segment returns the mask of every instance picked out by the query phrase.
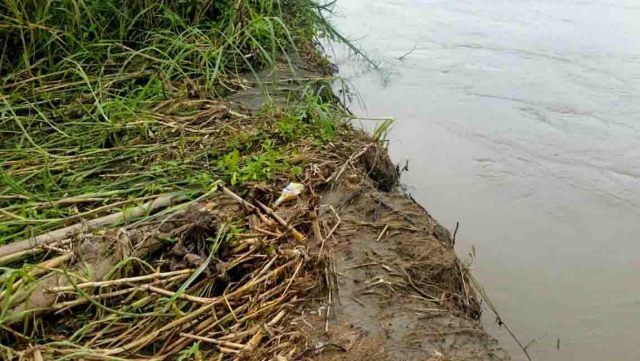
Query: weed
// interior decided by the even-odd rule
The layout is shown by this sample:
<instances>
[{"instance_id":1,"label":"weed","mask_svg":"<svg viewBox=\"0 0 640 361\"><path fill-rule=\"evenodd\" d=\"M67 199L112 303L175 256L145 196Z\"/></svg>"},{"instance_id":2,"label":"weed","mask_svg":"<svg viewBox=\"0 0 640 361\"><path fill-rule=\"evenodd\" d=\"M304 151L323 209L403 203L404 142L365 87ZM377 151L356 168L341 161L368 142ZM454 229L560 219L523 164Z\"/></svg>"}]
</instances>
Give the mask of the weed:
<instances>
[{"instance_id":1,"label":"weed","mask_svg":"<svg viewBox=\"0 0 640 361\"><path fill-rule=\"evenodd\" d=\"M393 118L388 118L382 120L376 127L373 133L374 138L381 143L388 143L388 136L395 121Z\"/></svg>"},{"instance_id":2,"label":"weed","mask_svg":"<svg viewBox=\"0 0 640 361\"><path fill-rule=\"evenodd\" d=\"M191 346L183 350L178 353L177 361L184 361L197 360L202 359L202 355L200 351L200 342L198 341L199 342L194 342Z\"/></svg>"}]
</instances>

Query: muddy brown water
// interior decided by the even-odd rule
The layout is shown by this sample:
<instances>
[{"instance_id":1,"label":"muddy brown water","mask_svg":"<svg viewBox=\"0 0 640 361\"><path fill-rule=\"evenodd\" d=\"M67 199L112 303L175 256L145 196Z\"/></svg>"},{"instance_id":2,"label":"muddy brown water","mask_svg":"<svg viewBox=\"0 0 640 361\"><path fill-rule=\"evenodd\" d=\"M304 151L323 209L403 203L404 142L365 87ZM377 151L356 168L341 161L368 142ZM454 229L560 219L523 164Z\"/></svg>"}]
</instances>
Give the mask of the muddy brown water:
<instances>
[{"instance_id":1,"label":"muddy brown water","mask_svg":"<svg viewBox=\"0 0 640 361\"><path fill-rule=\"evenodd\" d=\"M352 110L372 117L393 116L398 120L390 135L390 152L397 163L409 159L409 171L402 176L407 189L442 223L452 229L461 222L456 249L461 256L476 250L474 269L504 318L524 343L536 340L528 349L535 360L639 360L640 350L640 2L629 0L525 0L521 1L403 0L376 1L340 0L333 22L382 66L377 72L336 46L334 55L341 72L359 93L362 102L353 101ZM488 311L483 321L517 360L524 359L506 333L495 325ZM374 121L362 121L369 128Z\"/></svg>"}]
</instances>

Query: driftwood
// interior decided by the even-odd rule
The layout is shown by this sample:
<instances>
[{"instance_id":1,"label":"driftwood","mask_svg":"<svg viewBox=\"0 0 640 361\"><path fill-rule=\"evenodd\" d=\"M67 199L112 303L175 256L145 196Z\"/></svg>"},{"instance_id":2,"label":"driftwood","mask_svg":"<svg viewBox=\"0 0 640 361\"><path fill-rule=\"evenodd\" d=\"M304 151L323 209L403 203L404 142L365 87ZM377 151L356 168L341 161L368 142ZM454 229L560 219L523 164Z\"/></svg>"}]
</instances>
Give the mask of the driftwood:
<instances>
[{"instance_id":1,"label":"driftwood","mask_svg":"<svg viewBox=\"0 0 640 361\"><path fill-rule=\"evenodd\" d=\"M184 200L184 195L168 194L166 195L161 195L154 200L134 208L73 225L20 241L13 242L7 245L0 247L0 259L10 255L26 251L41 246L53 243L76 235L80 233L94 230L109 225L117 224L141 217L154 211L175 204L180 201Z\"/></svg>"}]
</instances>

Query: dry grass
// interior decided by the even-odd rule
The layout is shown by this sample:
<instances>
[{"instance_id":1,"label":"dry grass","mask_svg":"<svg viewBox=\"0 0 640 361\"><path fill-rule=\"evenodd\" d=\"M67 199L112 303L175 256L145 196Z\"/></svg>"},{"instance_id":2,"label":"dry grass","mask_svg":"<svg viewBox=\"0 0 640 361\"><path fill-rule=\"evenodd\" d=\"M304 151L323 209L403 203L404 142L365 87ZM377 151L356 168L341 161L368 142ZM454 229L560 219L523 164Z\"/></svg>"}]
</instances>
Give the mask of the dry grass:
<instances>
[{"instance_id":1,"label":"dry grass","mask_svg":"<svg viewBox=\"0 0 640 361\"><path fill-rule=\"evenodd\" d=\"M36 349L47 359L164 359L175 354L186 359L206 355L215 359L268 359L276 355L291 357L305 350L305 337L288 327L287 320L300 304L308 298L321 278L314 274L316 267L308 253L309 243L295 240L288 228L299 227L294 224L284 227L273 218L255 208L252 212L229 196L216 193L206 199L189 205L140 225L75 236L64 248L47 250L47 255L39 264L3 274L2 351L4 359L28 359ZM304 217L305 209L294 208L288 210ZM71 255L54 264L59 255Z\"/></svg>"}]
</instances>

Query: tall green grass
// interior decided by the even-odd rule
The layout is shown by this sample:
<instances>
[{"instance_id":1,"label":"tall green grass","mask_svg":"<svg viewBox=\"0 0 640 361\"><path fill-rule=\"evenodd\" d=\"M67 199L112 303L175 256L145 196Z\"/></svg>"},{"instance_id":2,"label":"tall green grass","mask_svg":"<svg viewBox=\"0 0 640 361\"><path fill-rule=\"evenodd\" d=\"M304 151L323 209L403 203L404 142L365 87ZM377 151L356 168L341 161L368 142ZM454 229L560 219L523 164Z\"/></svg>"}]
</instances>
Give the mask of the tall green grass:
<instances>
[{"instance_id":1,"label":"tall green grass","mask_svg":"<svg viewBox=\"0 0 640 361\"><path fill-rule=\"evenodd\" d=\"M271 66L289 54L312 48L317 36L337 34L319 13L325 8L309 0L0 0L0 244L26 237L138 202L151 195L169 191L203 188L215 180L242 181L265 179L277 172L296 170L291 164L292 149L279 137L280 127L267 124L249 129L242 129L242 119L233 119L235 128L215 123L216 100L242 87L242 76ZM321 138L334 132L325 111L332 106L319 104L320 98L306 97L315 101L300 108L320 120L308 122L296 136L303 137L318 133Z\"/></svg>"}]
</instances>

